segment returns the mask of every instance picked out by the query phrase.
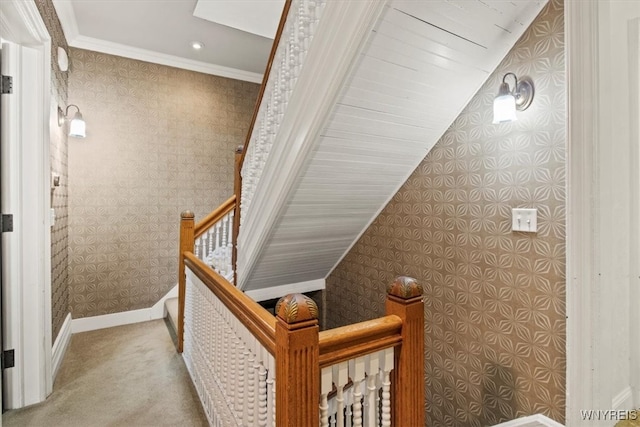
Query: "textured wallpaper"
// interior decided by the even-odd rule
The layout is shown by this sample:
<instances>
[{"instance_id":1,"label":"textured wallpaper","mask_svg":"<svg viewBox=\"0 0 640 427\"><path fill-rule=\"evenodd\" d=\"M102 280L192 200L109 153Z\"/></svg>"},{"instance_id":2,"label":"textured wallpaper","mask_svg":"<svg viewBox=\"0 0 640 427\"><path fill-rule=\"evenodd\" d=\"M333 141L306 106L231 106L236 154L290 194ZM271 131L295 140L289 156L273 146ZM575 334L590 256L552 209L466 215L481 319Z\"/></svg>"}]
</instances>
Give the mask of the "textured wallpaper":
<instances>
[{"instance_id":1,"label":"textured wallpaper","mask_svg":"<svg viewBox=\"0 0 640 427\"><path fill-rule=\"evenodd\" d=\"M233 193L234 149L244 143L259 85L78 49L71 49L73 68L70 78L69 100L80 106L87 125L87 139L70 139L69 152L70 188L70 307L74 318L92 316L150 307L177 283L177 256L180 212L190 208L200 219Z\"/></svg>"},{"instance_id":2,"label":"textured wallpaper","mask_svg":"<svg viewBox=\"0 0 640 427\"><path fill-rule=\"evenodd\" d=\"M552 0L424 160L327 280L326 315L329 328L380 316L384 311L385 286L398 274L416 277L425 288L425 355L426 419L429 426L484 426L540 412L562 423L565 407L565 102L564 21L562 0ZM534 78L537 94L529 110L520 113L517 123L492 125L492 102L504 73L509 71ZM538 234L511 232L511 207L538 208Z\"/></svg>"},{"instance_id":3,"label":"textured wallpaper","mask_svg":"<svg viewBox=\"0 0 640 427\"><path fill-rule=\"evenodd\" d=\"M68 177L68 144L65 128L56 126L57 120L57 115L51 119L50 140L51 172L60 176L60 186L51 192L51 207L56 211L56 221L51 230L52 306L52 343L56 338L69 311L68 274ZM58 47L63 47L68 53L68 48L64 34L51 0L36 0L36 4L51 37L52 83L52 101L64 109L66 105L68 88L68 72L61 72L57 64Z\"/></svg>"}]
</instances>

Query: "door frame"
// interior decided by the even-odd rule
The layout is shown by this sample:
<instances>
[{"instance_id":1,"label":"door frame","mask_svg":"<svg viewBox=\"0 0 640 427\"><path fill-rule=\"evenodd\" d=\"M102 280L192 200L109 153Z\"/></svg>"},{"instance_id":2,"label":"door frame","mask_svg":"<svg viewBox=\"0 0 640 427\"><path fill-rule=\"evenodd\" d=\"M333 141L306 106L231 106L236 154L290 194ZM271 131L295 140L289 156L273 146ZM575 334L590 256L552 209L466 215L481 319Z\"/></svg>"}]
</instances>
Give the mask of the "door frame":
<instances>
[{"instance_id":1,"label":"door frame","mask_svg":"<svg viewBox=\"0 0 640 427\"><path fill-rule=\"evenodd\" d=\"M640 115L638 72L640 65L639 20L630 23L629 50L623 53L625 47L614 41L612 34L621 27L617 15L612 13L615 0L581 1L565 1L567 80L567 189L567 266L566 270L567 310L567 377L566 426L585 425L580 411L597 410L625 411L640 405L640 311L633 308L640 296L640 267L637 261L640 251L640 228L637 219L640 214L640 151L637 146L640 125L631 119ZM622 364L609 358L613 348L624 356ZM625 88L630 89L629 106L624 98L614 99ZM620 201L615 211L609 203L613 190ZM626 70L620 58L626 54L630 60ZM613 313L621 324L612 324ZM612 220L613 213L620 214Z\"/></svg>"},{"instance_id":2,"label":"door frame","mask_svg":"<svg viewBox=\"0 0 640 427\"><path fill-rule=\"evenodd\" d=\"M3 303L5 348L14 348L16 367L5 370L3 380L7 399L4 403L7 409L23 407L43 401L52 390L51 286L50 185L50 127L57 113L56 106L51 103L51 39L34 1L4 0L0 13L0 28L3 39L16 45L11 67L14 79L13 107L8 125L3 124L3 133L8 127L10 158L3 157L3 185L8 186L8 194L3 190L3 204L7 203L14 216L14 232L3 234L4 273L6 297Z\"/></svg>"}]
</instances>

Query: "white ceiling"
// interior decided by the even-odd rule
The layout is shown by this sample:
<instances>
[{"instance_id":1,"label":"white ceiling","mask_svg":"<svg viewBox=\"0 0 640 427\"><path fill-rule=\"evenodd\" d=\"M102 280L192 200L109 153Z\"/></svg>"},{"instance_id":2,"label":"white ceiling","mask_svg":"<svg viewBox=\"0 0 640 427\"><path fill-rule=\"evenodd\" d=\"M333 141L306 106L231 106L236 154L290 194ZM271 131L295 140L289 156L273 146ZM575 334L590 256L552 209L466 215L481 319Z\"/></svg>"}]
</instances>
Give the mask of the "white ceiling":
<instances>
[{"instance_id":1,"label":"white ceiling","mask_svg":"<svg viewBox=\"0 0 640 427\"><path fill-rule=\"evenodd\" d=\"M284 0L237 1L211 0L198 0L194 12L194 16L230 27L261 36L273 39L275 36L284 4Z\"/></svg>"},{"instance_id":2,"label":"white ceiling","mask_svg":"<svg viewBox=\"0 0 640 427\"><path fill-rule=\"evenodd\" d=\"M70 46L102 52L227 77L256 82L260 82L267 62L273 39L263 36L275 33L280 16L284 0L154 0L52 0ZM204 48L198 51L190 47L193 40L204 43Z\"/></svg>"},{"instance_id":3,"label":"white ceiling","mask_svg":"<svg viewBox=\"0 0 640 427\"><path fill-rule=\"evenodd\" d=\"M251 234L244 241L245 247L258 247L258 257L252 269L241 271L238 278L244 290L253 292L273 286L313 283L329 274L378 215L491 74L545 5L548 0L424 0L392 0L368 39L331 112L327 122L315 140L306 160L306 165L293 180L296 184L287 196L268 238L259 241L258 233ZM284 114L301 114L290 105ZM269 189L271 183L261 181L258 188ZM287 171L287 166L277 161L275 168ZM305 62L315 53L310 49ZM314 69L319 76L326 71ZM315 38L324 36L316 31ZM265 168L272 159L270 153ZM489 114L486 123L491 126Z\"/></svg>"}]
</instances>

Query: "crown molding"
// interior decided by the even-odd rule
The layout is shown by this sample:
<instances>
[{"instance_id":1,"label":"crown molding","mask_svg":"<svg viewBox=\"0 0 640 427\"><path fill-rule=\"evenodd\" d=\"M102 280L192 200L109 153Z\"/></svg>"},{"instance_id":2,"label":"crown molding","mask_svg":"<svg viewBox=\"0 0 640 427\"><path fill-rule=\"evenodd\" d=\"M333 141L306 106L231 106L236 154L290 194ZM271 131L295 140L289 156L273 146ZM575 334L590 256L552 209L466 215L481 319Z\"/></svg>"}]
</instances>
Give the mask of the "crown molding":
<instances>
[{"instance_id":1,"label":"crown molding","mask_svg":"<svg viewBox=\"0 0 640 427\"><path fill-rule=\"evenodd\" d=\"M69 46L153 63L219 76L228 78L256 83L262 83L262 74L250 72L238 69L197 61L162 53L81 35L78 28L77 21L71 2L67 0L52 0Z\"/></svg>"},{"instance_id":2,"label":"crown molding","mask_svg":"<svg viewBox=\"0 0 640 427\"><path fill-rule=\"evenodd\" d=\"M69 45L73 47L144 61L179 68L234 79L258 83L262 83L262 74L250 72L233 68L197 61L166 54L159 53L154 51L143 49L80 35L72 41L68 41Z\"/></svg>"}]
</instances>

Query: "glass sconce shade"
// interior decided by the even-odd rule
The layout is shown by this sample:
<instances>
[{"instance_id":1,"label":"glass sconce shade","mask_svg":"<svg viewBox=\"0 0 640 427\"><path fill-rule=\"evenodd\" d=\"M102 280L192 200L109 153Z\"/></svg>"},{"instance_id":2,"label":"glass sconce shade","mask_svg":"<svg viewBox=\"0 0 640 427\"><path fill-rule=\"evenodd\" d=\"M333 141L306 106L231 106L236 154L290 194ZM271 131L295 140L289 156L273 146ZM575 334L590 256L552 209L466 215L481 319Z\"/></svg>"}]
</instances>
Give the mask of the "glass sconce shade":
<instances>
[{"instance_id":1,"label":"glass sconce shade","mask_svg":"<svg viewBox=\"0 0 640 427\"><path fill-rule=\"evenodd\" d=\"M69 129L69 136L75 137L82 138L86 137L86 125L81 113L78 111L70 122Z\"/></svg>"},{"instance_id":2,"label":"glass sconce shade","mask_svg":"<svg viewBox=\"0 0 640 427\"><path fill-rule=\"evenodd\" d=\"M498 94L494 100L494 117L493 122L494 124L510 122L517 120L516 111L525 111L530 105L534 96L534 89L533 82L529 77L525 77L519 80L515 74L511 73L507 73L503 78ZM515 81L513 92L505 81L508 76L512 76Z\"/></svg>"},{"instance_id":3,"label":"glass sconce shade","mask_svg":"<svg viewBox=\"0 0 640 427\"><path fill-rule=\"evenodd\" d=\"M509 122L517 120L516 111L516 102L515 97L511 94L507 83L502 83L498 95L494 100L494 115L493 124Z\"/></svg>"},{"instance_id":4,"label":"glass sconce shade","mask_svg":"<svg viewBox=\"0 0 640 427\"><path fill-rule=\"evenodd\" d=\"M62 127L69 120L69 131L68 135L72 137L82 138L86 138L86 124L81 113L79 109L76 105L72 104L68 106L67 105L65 113L59 106L58 109L58 125ZM74 107L78 110L70 121L69 119L69 108Z\"/></svg>"}]
</instances>

